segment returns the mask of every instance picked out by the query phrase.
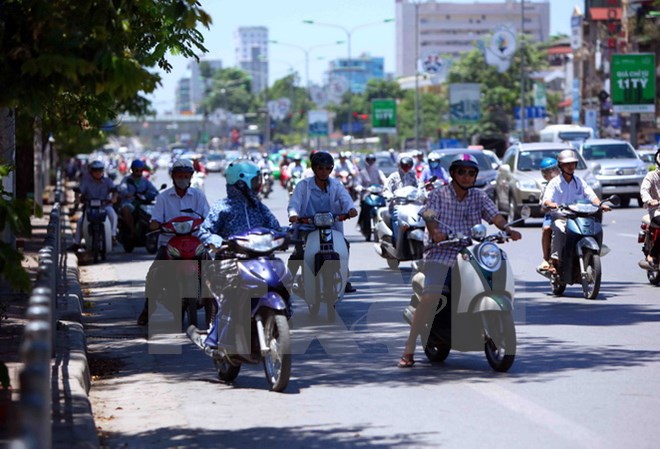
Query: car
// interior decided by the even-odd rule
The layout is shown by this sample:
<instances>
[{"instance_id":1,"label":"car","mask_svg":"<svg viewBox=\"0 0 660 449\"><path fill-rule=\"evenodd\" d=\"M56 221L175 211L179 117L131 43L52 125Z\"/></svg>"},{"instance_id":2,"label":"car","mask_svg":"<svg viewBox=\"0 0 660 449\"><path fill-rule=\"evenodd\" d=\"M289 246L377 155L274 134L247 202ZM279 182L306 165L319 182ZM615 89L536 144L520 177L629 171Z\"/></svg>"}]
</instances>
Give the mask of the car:
<instances>
[{"instance_id":1,"label":"car","mask_svg":"<svg viewBox=\"0 0 660 449\"><path fill-rule=\"evenodd\" d=\"M578 150L587 162L595 176L602 186L603 195L610 196L615 194L620 197L620 202L622 207L628 206L632 198L636 199L639 206L643 206L640 195L641 184L648 170L647 166L641 159L630 143L624 140L614 139L588 139L581 143Z\"/></svg>"},{"instance_id":2,"label":"car","mask_svg":"<svg viewBox=\"0 0 660 449\"><path fill-rule=\"evenodd\" d=\"M208 172L222 172L224 167L223 161L226 159L226 154L219 152L212 152L207 155L207 159L206 168Z\"/></svg>"},{"instance_id":3,"label":"car","mask_svg":"<svg viewBox=\"0 0 660 449\"><path fill-rule=\"evenodd\" d=\"M476 160L479 166L479 173L474 186L482 190L494 201L495 195L495 180L498 172L493 167L490 158L484 154L483 150L471 149L443 149L433 151L440 155L440 163L448 172L452 161L460 154L468 154L473 156Z\"/></svg>"},{"instance_id":4,"label":"car","mask_svg":"<svg viewBox=\"0 0 660 449\"><path fill-rule=\"evenodd\" d=\"M490 159L493 170L497 170L501 164L501 161L495 152L490 150L485 149L481 151Z\"/></svg>"},{"instance_id":5,"label":"car","mask_svg":"<svg viewBox=\"0 0 660 449\"><path fill-rule=\"evenodd\" d=\"M225 158L221 161L221 172L225 173L224 172L228 164L237 159L241 158L241 152L237 150L228 150L224 152L224 154Z\"/></svg>"},{"instance_id":6,"label":"car","mask_svg":"<svg viewBox=\"0 0 660 449\"><path fill-rule=\"evenodd\" d=\"M641 148L636 151L641 160L646 164L649 171L655 170L657 168L654 158L657 151L656 149L643 149Z\"/></svg>"},{"instance_id":7,"label":"car","mask_svg":"<svg viewBox=\"0 0 660 449\"><path fill-rule=\"evenodd\" d=\"M511 222L520 218L520 211L523 205L529 206L532 218L542 217L544 213L540 206L541 195L546 183L539 168L542 160L549 157L556 159L561 151L569 149L575 151L569 143L540 142L542 143L517 143L509 147L504 155L495 180L495 203L503 215ZM594 191L600 199L602 193L601 185L593 174L580 154L576 152L578 160L575 175L584 180Z\"/></svg>"}]
</instances>

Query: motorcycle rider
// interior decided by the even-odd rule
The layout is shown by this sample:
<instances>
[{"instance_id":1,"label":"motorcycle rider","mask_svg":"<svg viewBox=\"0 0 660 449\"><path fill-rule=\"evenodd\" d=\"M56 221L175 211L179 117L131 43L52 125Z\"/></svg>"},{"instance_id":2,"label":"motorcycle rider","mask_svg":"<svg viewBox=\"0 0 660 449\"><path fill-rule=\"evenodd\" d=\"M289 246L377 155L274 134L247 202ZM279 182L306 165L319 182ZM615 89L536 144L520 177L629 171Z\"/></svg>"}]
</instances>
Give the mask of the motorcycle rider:
<instances>
[{"instance_id":1,"label":"motorcycle rider","mask_svg":"<svg viewBox=\"0 0 660 449\"><path fill-rule=\"evenodd\" d=\"M292 159L294 161L288 165L287 170L289 177L293 177L297 175L297 176L302 177L302 173L304 172L305 168L302 164L302 156L299 154L295 154Z\"/></svg>"},{"instance_id":2,"label":"motorcycle rider","mask_svg":"<svg viewBox=\"0 0 660 449\"><path fill-rule=\"evenodd\" d=\"M328 152L318 151L311 156L311 165L314 173L314 177L302 179L297 185L289 201L288 210L289 222L295 225L298 221L299 216L312 216L316 213L331 212L335 215L347 214L352 218L357 216L357 211L349 194L342 184L330 176L334 166L334 159ZM291 255L288 264L290 272L294 278L302 263L303 255L302 245L296 245L295 249ZM337 220L332 227L343 234L343 223ZM356 291L350 282L346 282L345 293L351 293Z\"/></svg>"},{"instance_id":3,"label":"motorcycle rider","mask_svg":"<svg viewBox=\"0 0 660 449\"><path fill-rule=\"evenodd\" d=\"M395 191L401 187L412 186L417 186L417 179L413 170L412 170L414 162L410 156L402 156L399 161L399 169L388 176L384 190L385 197L393 198ZM395 206L394 202L390 200L389 208L393 233L392 238L393 245L396 247L396 241L398 237L399 224L398 221L398 210Z\"/></svg>"},{"instance_id":4,"label":"motorcycle rider","mask_svg":"<svg viewBox=\"0 0 660 449\"><path fill-rule=\"evenodd\" d=\"M138 195L142 196L142 200L149 203L155 199L159 192L156 188L150 181L143 177L143 172L146 167L145 163L139 159L135 159L131 164L131 174L126 176L122 181L118 189L118 195L120 203L119 208L122 218L130 230L132 240L136 237L134 216L133 214L135 209L134 200Z\"/></svg>"},{"instance_id":5,"label":"motorcycle rider","mask_svg":"<svg viewBox=\"0 0 660 449\"><path fill-rule=\"evenodd\" d=\"M118 217L112 205L117 201L117 189L114 183L109 178L104 175L105 164L100 160L94 160L88 164L88 174L82 177L79 188L81 201L96 200L101 200L105 206L105 211L110 222L113 245L116 241L117 227ZM78 220L73 244L70 249L76 251L80 246L82 237L84 214L82 214Z\"/></svg>"},{"instance_id":6,"label":"motorcycle rider","mask_svg":"<svg viewBox=\"0 0 660 449\"><path fill-rule=\"evenodd\" d=\"M410 333L405 344L404 352L397 365L402 368L412 367L415 363L414 354L418 334L421 338L424 346L429 335L423 335L425 327L433 322L444 284L451 285L451 269L460 250L460 245L431 245L448 239L448 233L452 231L458 235L467 235L471 227L484 220L502 230L508 230L511 240L518 240L522 237L519 232L508 228L506 220L498 211L494 203L483 191L473 188L479 171L479 167L474 157L468 154L460 154L452 161L449 171L451 178L450 183L432 191L425 206L420 210L420 215L424 217L427 229L425 236L426 248L424 256L423 271L425 275L423 291L412 321Z\"/></svg>"},{"instance_id":7,"label":"motorcycle rider","mask_svg":"<svg viewBox=\"0 0 660 449\"><path fill-rule=\"evenodd\" d=\"M354 179L357 175L358 171L355 166L351 160L351 153L347 151L342 151L344 152L340 152L339 158L339 162L335 168L334 172L335 176L340 172L346 170Z\"/></svg>"},{"instance_id":8,"label":"motorcycle rider","mask_svg":"<svg viewBox=\"0 0 660 449\"><path fill-rule=\"evenodd\" d=\"M248 231L256 227L262 227L274 230L279 230L280 224L268 207L259 198L262 180L260 169L254 162L246 159L237 159L229 164L225 172L227 183L226 189L227 197L216 202L212 207L204 222L200 228L199 237L205 245L214 249L220 247L225 239L231 236ZM213 282L221 285L225 285L232 282L233 278L231 273L236 273L236 260L232 259L215 265L223 269L213 269ZM219 311L204 342L208 347L218 347L219 322L218 318L221 314ZM220 310L223 304L217 304ZM227 265L232 263L232 269Z\"/></svg>"},{"instance_id":9,"label":"motorcycle rider","mask_svg":"<svg viewBox=\"0 0 660 449\"><path fill-rule=\"evenodd\" d=\"M181 211L189 208L204 217L208 216L209 206L205 194L201 191L190 187L194 168L192 163L189 159L179 158L172 166L171 175L173 182L173 186L161 192L156 198L150 223L150 231L159 230L162 224L178 216L189 215L197 218L197 214L189 214ZM166 259L166 246L172 235L161 232L158 239L158 249L154 261L149 269L146 279L146 297L144 307L137 321L138 325L147 325L149 317L148 297L151 285L159 280L155 279L157 261Z\"/></svg>"},{"instance_id":10,"label":"motorcycle rider","mask_svg":"<svg viewBox=\"0 0 660 449\"><path fill-rule=\"evenodd\" d=\"M435 176L439 180L443 182L443 184L448 184L450 179L449 180L449 175L442 165L440 163L440 155L436 152L431 152L428 156L428 165L422 173L420 180L421 185L423 185Z\"/></svg>"},{"instance_id":11,"label":"motorcycle rider","mask_svg":"<svg viewBox=\"0 0 660 449\"><path fill-rule=\"evenodd\" d=\"M367 193L366 189L370 186L376 184L384 186L387 180L382 170L381 171L376 163L377 157L372 153L366 155L364 168L359 172L359 183L361 198L363 201L366 193ZM361 204L360 215L358 219L358 223L362 223L366 219L365 215L369 212L368 208Z\"/></svg>"},{"instance_id":12,"label":"motorcycle rider","mask_svg":"<svg viewBox=\"0 0 660 449\"><path fill-rule=\"evenodd\" d=\"M270 160L269 155L267 152L263 152L265 153L262 153L261 158L258 162L257 164L260 169L266 171L273 172L275 167L273 162Z\"/></svg>"},{"instance_id":13,"label":"motorcycle rider","mask_svg":"<svg viewBox=\"0 0 660 449\"><path fill-rule=\"evenodd\" d=\"M560 174L548 182L542 197L543 206L549 209L556 209L562 204L571 204L581 200L589 200L593 205L598 206L604 211L608 211L612 209L606 204L600 205L600 200L595 193L584 180L574 175L575 170L578 162L578 158L573 150L568 149L560 152L557 158ZM559 262L560 249L564 246L566 234L565 235L566 222L566 218L557 218L553 220L552 227L551 257L549 271L555 273Z\"/></svg>"},{"instance_id":14,"label":"motorcycle rider","mask_svg":"<svg viewBox=\"0 0 660 449\"><path fill-rule=\"evenodd\" d=\"M421 179L421 176L425 169L427 168L426 163L424 160L424 152L420 150L416 150L413 152L414 162L414 170L415 176L419 179Z\"/></svg>"},{"instance_id":15,"label":"motorcycle rider","mask_svg":"<svg viewBox=\"0 0 660 449\"><path fill-rule=\"evenodd\" d=\"M542 225L542 246L543 260L539 267L539 269L544 271L550 268L551 241L552 239L552 230L551 226L552 222L552 217L550 213L546 213ZM540 204L543 209L542 199L548 182L560 173L556 158L548 157L541 160L540 168L543 177L546 182L540 196L541 197Z\"/></svg>"},{"instance_id":16,"label":"motorcycle rider","mask_svg":"<svg viewBox=\"0 0 660 449\"><path fill-rule=\"evenodd\" d=\"M645 223L650 224L652 220L655 224L660 224L660 150L659 148L654 157L655 163L657 168L653 171L649 171L642 182L640 190L640 195L644 206L648 211L641 220ZM649 268L657 268L660 255L660 243L655 241L655 244L651 249L645 261L640 261L640 265L644 265L644 269L648 263Z\"/></svg>"}]
</instances>

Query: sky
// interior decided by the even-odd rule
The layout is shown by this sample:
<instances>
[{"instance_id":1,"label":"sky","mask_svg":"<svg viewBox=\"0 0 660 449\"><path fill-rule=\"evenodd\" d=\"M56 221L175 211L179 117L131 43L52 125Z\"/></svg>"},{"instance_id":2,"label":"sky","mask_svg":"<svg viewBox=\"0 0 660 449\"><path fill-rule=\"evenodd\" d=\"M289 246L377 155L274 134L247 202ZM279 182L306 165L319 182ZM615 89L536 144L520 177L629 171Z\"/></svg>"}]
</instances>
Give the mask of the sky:
<instances>
[{"instance_id":1,"label":"sky","mask_svg":"<svg viewBox=\"0 0 660 449\"><path fill-rule=\"evenodd\" d=\"M305 24L302 20L311 20L340 26L347 30L360 27L351 33L351 55L356 56L364 53L384 58L386 73L395 73L395 22L383 23L384 19L395 19L395 0L199 0L202 7L212 17L213 23L209 29L201 28L208 51L203 58L220 59L225 67L233 67L236 63L234 51L234 32L240 26L266 26L269 32L269 39L298 46L309 50L310 82L319 84L330 60L348 57L347 44L335 44L340 40L347 41L347 32L338 28ZM305 85L305 51L290 46L270 44L270 83L287 75L293 70L300 74L299 85ZM184 58L169 55L169 59L173 67L171 73L159 72L162 78L162 84L150 97L155 109L160 113L174 110L176 85L178 80L189 76L188 61ZM584 4L581 0L550 0L550 34L570 34L570 18L574 4ZM473 3L473 0L454 0L450 3ZM499 0L487 0L482 3L491 3Z\"/></svg>"}]
</instances>

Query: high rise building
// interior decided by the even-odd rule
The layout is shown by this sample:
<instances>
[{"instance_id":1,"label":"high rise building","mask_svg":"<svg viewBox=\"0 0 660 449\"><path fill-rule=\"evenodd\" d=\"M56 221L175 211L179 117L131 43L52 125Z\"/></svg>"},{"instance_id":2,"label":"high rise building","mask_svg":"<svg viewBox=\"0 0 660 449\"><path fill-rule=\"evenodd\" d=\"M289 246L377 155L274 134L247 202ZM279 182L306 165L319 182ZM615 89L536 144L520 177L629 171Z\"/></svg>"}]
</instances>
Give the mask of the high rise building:
<instances>
[{"instance_id":1,"label":"high rise building","mask_svg":"<svg viewBox=\"0 0 660 449\"><path fill-rule=\"evenodd\" d=\"M252 89L254 93L259 93L267 87L268 79L268 31L267 27L257 26L255 27L239 27L235 33L235 46L236 62L237 66L247 72L252 78Z\"/></svg>"},{"instance_id":2,"label":"high rise building","mask_svg":"<svg viewBox=\"0 0 660 449\"><path fill-rule=\"evenodd\" d=\"M341 58L330 62L327 74L330 80L335 79L338 77L343 78L346 82L346 86L351 86L351 91L355 93L363 93L366 87L367 82L371 79L385 79L384 66L384 58L380 57L372 57L366 53L349 60L346 58Z\"/></svg>"},{"instance_id":3,"label":"high rise building","mask_svg":"<svg viewBox=\"0 0 660 449\"><path fill-rule=\"evenodd\" d=\"M408 0L396 0L396 77L415 76L416 59L422 58L428 53L456 56L473 49L477 40L487 38L496 27L504 25L512 26L518 34L521 30L522 16L521 1L511 0L468 3L460 3L438 2L431 0L424 2ZM524 31L533 41L545 41L549 39L550 21L550 0L539 2L524 0ZM415 47L416 39L418 44L417 51Z\"/></svg>"},{"instance_id":4,"label":"high rise building","mask_svg":"<svg viewBox=\"0 0 660 449\"><path fill-rule=\"evenodd\" d=\"M175 108L177 113L182 114L192 114L192 107L190 93L190 78L182 78L178 80L175 94L176 100Z\"/></svg>"},{"instance_id":5,"label":"high rise building","mask_svg":"<svg viewBox=\"0 0 660 449\"><path fill-rule=\"evenodd\" d=\"M190 85L190 95L191 109L193 113L199 113L202 100L205 98L207 88L210 88L211 79L207 78L205 79L200 68L203 64L208 65L211 70L211 77L213 72L222 68L222 60L200 59L199 63L196 59L191 59L187 67L191 70Z\"/></svg>"}]
</instances>

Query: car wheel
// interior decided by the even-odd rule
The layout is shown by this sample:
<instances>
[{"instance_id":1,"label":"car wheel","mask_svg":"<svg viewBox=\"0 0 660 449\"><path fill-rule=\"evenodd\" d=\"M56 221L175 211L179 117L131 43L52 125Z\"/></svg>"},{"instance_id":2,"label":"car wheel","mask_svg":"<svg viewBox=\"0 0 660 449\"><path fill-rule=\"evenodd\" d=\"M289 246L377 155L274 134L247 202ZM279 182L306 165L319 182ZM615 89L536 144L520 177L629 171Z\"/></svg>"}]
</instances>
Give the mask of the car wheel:
<instances>
[{"instance_id":1,"label":"car wheel","mask_svg":"<svg viewBox=\"0 0 660 449\"><path fill-rule=\"evenodd\" d=\"M507 223L511 223L519 218L519 217L516 210L516 204L513 195L510 195L508 204Z\"/></svg>"}]
</instances>

